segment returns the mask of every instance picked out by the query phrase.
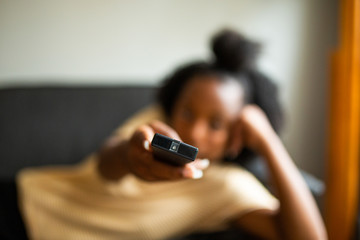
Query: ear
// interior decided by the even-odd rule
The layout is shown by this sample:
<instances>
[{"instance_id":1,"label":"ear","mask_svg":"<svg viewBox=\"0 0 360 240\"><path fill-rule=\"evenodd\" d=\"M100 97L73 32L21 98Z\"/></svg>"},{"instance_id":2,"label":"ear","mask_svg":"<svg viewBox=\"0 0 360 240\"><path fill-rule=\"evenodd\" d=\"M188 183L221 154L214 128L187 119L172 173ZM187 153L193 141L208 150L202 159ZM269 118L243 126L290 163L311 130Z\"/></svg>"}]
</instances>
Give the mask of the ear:
<instances>
[{"instance_id":1,"label":"ear","mask_svg":"<svg viewBox=\"0 0 360 240\"><path fill-rule=\"evenodd\" d=\"M230 158L234 158L239 154L242 149L244 145L242 134L242 125L240 119L240 117L238 117L234 122L231 127L230 129L230 133L228 145L226 152L226 155L230 157Z\"/></svg>"}]
</instances>

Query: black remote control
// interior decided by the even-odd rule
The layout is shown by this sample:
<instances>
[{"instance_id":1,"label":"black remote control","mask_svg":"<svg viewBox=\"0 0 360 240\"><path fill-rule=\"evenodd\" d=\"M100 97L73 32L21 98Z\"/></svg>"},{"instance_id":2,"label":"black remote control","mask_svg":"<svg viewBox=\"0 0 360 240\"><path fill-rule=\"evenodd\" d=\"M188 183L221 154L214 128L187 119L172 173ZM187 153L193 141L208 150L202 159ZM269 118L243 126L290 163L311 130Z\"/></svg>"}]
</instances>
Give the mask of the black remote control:
<instances>
[{"instance_id":1,"label":"black remote control","mask_svg":"<svg viewBox=\"0 0 360 240\"><path fill-rule=\"evenodd\" d=\"M160 134L156 133L153 138L151 144L155 158L166 163L177 166L181 166L195 160L198 152L198 148L171 138Z\"/></svg>"}]
</instances>

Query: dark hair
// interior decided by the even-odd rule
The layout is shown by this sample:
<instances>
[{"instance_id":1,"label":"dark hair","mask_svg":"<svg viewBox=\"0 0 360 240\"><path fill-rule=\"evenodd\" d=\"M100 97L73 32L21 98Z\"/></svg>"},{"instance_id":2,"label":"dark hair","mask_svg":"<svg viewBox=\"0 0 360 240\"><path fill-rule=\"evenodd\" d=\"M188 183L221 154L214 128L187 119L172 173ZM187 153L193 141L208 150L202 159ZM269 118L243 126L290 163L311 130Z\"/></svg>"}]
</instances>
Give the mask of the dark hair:
<instances>
[{"instance_id":1,"label":"dark hair","mask_svg":"<svg viewBox=\"0 0 360 240\"><path fill-rule=\"evenodd\" d=\"M260 44L249 40L239 33L236 32L229 29L225 29L214 35L211 41L211 45L215 58L214 63L219 67L231 72L235 72L237 73L248 70L254 68L257 58L261 48Z\"/></svg>"},{"instance_id":2,"label":"dark hair","mask_svg":"<svg viewBox=\"0 0 360 240\"><path fill-rule=\"evenodd\" d=\"M235 75L231 72L225 70L212 63L208 63L203 61L197 61L180 67L171 75L166 78L163 85L159 90L158 95L158 100L164 111L169 118L172 114L174 106L180 94L187 83L193 78L197 76L216 76L219 81L225 80L229 77L236 80L241 84L243 89L247 90L247 84L245 78L239 75ZM247 96L248 91L244 91L245 93L244 101L247 102L248 97Z\"/></svg>"},{"instance_id":3,"label":"dark hair","mask_svg":"<svg viewBox=\"0 0 360 240\"><path fill-rule=\"evenodd\" d=\"M167 116L171 116L175 104L186 83L195 76L202 75L219 75L219 80L223 79L225 75L230 75L241 83L246 93L246 97L245 101L248 103L256 104L264 111L275 131L279 132L283 125L283 114L282 109L278 100L278 93L276 85L266 76L257 70L256 65L256 61L257 57L260 52L260 44L250 41L242 35L232 30L226 29L215 34L211 41L211 47L215 58L208 62L202 61L193 62L182 66L164 80L163 84L158 93L157 99ZM243 158L250 158L254 156L248 149L243 152Z\"/></svg>"}]
</instances>

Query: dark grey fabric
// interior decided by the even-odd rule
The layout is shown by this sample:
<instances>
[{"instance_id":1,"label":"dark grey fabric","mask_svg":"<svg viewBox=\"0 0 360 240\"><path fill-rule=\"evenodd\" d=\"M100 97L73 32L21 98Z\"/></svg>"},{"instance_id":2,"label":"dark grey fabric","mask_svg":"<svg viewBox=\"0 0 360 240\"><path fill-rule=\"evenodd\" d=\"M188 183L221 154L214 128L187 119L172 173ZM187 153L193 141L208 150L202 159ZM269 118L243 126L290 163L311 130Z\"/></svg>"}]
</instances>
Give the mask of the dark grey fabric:
<instances>
[{"instance_id":1,"label":"dark grey fabric","mask_svg":"<svg viewBox=\"0 0 360 240\"><path fill-rule=\"evenodd\" d=\"M13 178L17 171L23 167L32 166L76 163L99 147L104 140L119 124L136 111L153 101L154 87L132 87L52 87L0 89L0 178Z\"/></svg>"},{"instance_id":2,"label":"dark grey fabric","mask_svg":"<svg viewBox=\"0 0 360 240\"><path fill-rule=\"evenodd\" d=\"M0 179L0 189L1 193L0 202L0 239L5 240L10 240L14 239L18 240L27 239L27 237L24 224L21 217L17 203L17 192L15 182L11 179Z\"/></svg>"}]
</instances>

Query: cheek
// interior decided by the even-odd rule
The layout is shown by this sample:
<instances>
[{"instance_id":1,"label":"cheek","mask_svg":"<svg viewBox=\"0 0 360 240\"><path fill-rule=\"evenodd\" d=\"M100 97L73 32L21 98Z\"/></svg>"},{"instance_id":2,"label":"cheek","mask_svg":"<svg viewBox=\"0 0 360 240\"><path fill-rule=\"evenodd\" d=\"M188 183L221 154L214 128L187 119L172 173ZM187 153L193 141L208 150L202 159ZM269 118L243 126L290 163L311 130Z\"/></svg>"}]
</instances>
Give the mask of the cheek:
<instances>
[{"instance_id":1,"label":"cheek","mask_svg":"<svg viewBox=\"0 0 360 240\"><path fill-rule=\"evenodd\" d=\"M186 140L182 138L185 138L186 132L186 131L183 130L187 129L186 122L184 121L175 113L171 119L170 120L170 125L179 135L181 137L183 141L185 141Z\"/></svg>"}]
</instances>

